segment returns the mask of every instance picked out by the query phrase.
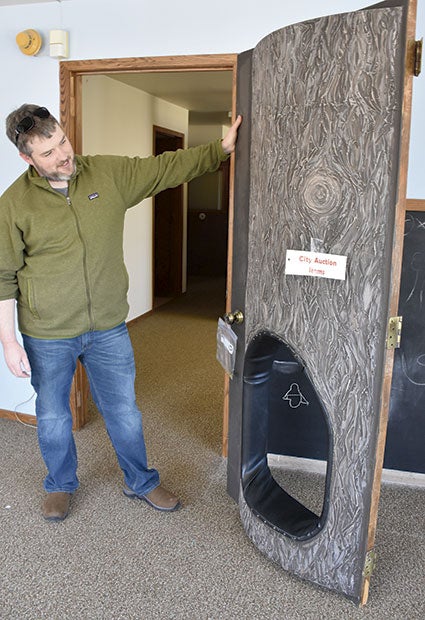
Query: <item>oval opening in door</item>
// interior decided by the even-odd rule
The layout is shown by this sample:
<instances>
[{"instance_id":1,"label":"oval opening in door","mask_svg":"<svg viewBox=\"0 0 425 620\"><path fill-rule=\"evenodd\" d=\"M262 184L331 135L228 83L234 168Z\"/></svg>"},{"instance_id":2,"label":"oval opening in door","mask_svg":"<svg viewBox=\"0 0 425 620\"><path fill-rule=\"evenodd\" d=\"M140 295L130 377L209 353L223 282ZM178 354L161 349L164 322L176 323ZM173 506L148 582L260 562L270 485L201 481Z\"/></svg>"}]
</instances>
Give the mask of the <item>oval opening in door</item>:
<instances>
[{"instance_id":1,"label":"oval opening in door","mask_svg":"<svg viewBox=\"0 0 425 620\"><path fill-rule=\"evenodd\" d=\"M254 336L247 349L244 366L243 423L242 450L242 487L245 501L256 516L284 535L300 540L310 539L321 531L326 519L329 502L329 484L331 467L332 435L329 418L304 365L284 341L274 334L266 331ZM276 469L272 472L270 468L270 454L307 457L326 462L326 476L317 474L313 476Z\"/></svg>"}]
</instances>

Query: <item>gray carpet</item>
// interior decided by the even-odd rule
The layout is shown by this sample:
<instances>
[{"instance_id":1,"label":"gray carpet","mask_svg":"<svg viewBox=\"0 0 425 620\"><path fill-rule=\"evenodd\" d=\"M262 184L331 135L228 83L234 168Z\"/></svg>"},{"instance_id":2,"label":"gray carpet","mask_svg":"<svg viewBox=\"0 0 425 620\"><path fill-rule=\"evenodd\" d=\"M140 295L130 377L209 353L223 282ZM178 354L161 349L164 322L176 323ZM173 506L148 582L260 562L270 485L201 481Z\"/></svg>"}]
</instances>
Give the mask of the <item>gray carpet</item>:
<instances>
[{"instance_id":1,"label":"gray carpet","mask_svg":"<svg viewBox=\"0 0 425 620\"><path fill-rule=\"evenodd\" d=\"M348 599L296 579L263 557L245 536L239 520L237 506L226 493L226 461L220 456L221 446L223 375L215 357L216 316L222 311L223 290L219 282L197 282L181 300L169 303L130 328L137 355L137 397L143 412L149 459L160 471L163 484L179 493L185 506L176 514L157 513L141 502L125 498L121 492L122 478L100 418L91 403L91 420L76 436L81 487L73 498L71 515L62 523L46 523L40 516L44 467L38 452L35 430L10 420L0 420L1 446L0 516L1 556L0 618L17 620L102 619L278 620L357 619L425 620L424 489L383 486L376 544L378 562L366 608L357 609ZM317 503L318 475L284 472L286 488Z\"/></svg>"}]
</instances>

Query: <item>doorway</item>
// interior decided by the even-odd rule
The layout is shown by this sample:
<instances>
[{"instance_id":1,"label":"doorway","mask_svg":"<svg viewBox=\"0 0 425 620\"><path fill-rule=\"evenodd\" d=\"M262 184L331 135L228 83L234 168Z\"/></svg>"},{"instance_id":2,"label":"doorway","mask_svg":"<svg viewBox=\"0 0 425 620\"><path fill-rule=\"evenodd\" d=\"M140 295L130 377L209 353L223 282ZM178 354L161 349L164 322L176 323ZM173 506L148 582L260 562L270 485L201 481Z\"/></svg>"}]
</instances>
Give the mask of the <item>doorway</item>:
<instances>
[{"instance_id":1,"label":"doorway","mask_svg":"<svg viewBox=\"0 0 425 620\"><path fill-rule=\"evenodd\" d=\"M226 115L231 110L234 118L235 114L237 54L211 55L193 56L113 59L60 62L61 109L60 114L62 126L72 142L77 153L81 153L83 148L82 123L82 101L83 79L88 76L101 75L118 77L129 84L138 76L157 76L163 77L167 75L177 79L182 74L191 74L196 83L201 83L207 75L220 75L226 72L230 77L228 92L229 106L226 107ZM73 410L75 428L81 428L88 421L87 408L87 387L84 373L78 373L75 378L72 392L74 401L79 404ZM230 162L229 179L229 213L227 278L227 294L223 304L230 310L231 270L233 174L233 157ZM223 418L223 453L226 454L227 442L227 398L225 398ZM219 97L220 92L211 92L211 101ZM224 393L228 394L228 379L225 379ZM185 285L185 264L182 265L183 283Z\"/></svg>"}]
</instances>

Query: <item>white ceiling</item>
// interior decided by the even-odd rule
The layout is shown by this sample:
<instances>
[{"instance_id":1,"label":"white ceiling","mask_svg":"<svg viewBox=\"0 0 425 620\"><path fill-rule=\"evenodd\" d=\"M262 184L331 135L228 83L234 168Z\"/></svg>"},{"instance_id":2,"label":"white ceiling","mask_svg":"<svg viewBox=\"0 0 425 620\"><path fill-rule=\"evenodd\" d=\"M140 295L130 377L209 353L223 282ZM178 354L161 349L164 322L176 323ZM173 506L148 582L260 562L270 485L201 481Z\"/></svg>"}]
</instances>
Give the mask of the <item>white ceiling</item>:
<instances>
[{"instance_id":1,"label":"white ceiling","mask_svg":"<svg viewBox=\"0 0 425 620\"><path fill-rule=\"evenodd\" d=\"M196 72L133 73L113 74L109 75L111 78L144 91L189 110L193 113L216 115L228 121L227 114L232 108L232 71L198 71ZM217 122L226 122L222 120Z\"/></svg>"},{"instance_id":2,"label":"white ceiling","mask_svg":"<svg viewBox=\"0 0 425 620\"><path fill-rule=\"evenodd\" d=\"M58 2L67 1L65 0L0 0L0 7L3 6L12 6L30 4L34 3L51 2Z\"/></svg>"}]
</instances>

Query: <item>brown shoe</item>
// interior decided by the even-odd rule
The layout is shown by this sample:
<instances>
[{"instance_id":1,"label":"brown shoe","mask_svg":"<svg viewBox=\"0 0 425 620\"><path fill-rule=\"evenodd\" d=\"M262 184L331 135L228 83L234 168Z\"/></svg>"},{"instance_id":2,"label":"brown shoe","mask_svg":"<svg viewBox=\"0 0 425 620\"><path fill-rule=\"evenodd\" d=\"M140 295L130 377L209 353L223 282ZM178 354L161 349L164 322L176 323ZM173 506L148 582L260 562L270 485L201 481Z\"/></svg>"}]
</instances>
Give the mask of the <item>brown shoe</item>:
<instances>
[{"instance_id":1,"label":"brown shoe","mask_svg":"<svg viewBox=\"0 0 425 620\"><path fill-rule=\"evenodd\" d=\"M53 493L48 493L43 503L42 510L43 516L46 520L53 521L61 521L65 519L68 514L71 496L71 493L61 492L51 492Z\"/></svg>"},{"instance_id":2,"label":"brown shoe","mask_svg":"<svg viewBox=\"0 0 425 620\"><path fill-rule=\"evenodd\" d=\"M161 486L158 486L150 492L145 495L138 495L127 487L123 491L127 497L140 499L148 503L152 507L160 511L170 512L178 510L181 506L179 499L173 494L165 489Z\"/></svg>"}]
</instances>

